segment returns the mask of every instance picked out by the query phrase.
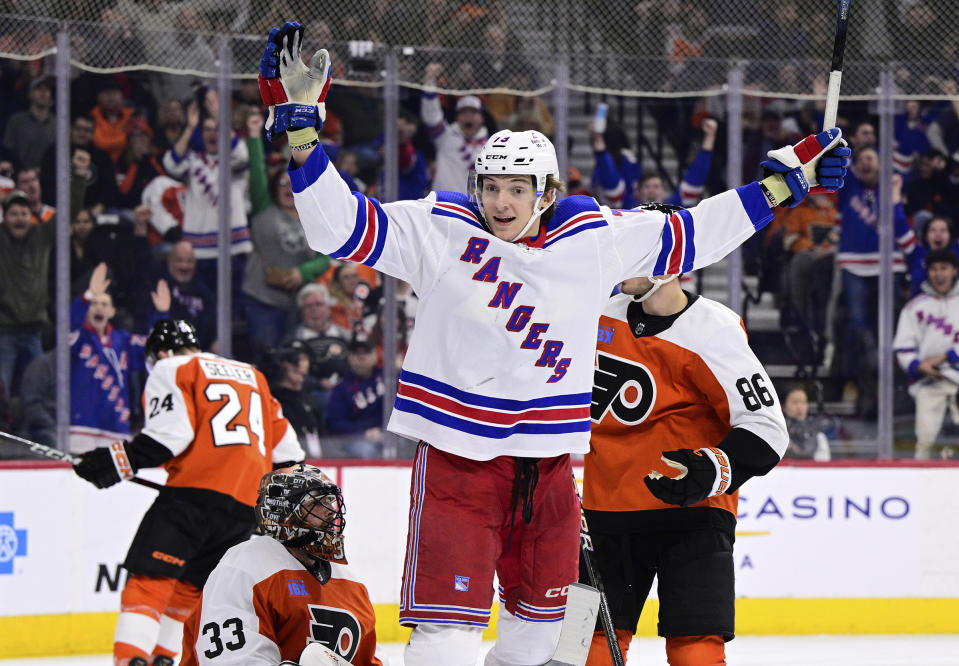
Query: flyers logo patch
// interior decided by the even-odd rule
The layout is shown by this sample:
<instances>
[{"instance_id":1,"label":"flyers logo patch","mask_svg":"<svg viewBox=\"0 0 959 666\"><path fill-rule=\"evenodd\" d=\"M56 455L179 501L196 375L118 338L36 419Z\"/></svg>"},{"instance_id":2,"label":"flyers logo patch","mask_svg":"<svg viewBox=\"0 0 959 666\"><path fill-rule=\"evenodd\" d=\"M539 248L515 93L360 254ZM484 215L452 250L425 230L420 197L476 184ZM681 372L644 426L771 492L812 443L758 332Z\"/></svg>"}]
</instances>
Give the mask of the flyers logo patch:
<instances>
[{"instance_id":1,"label":"flyers logo patch","mask_svg":"<svg viewBox=\"0 0 959 666\"><path fill-rule=\"evenodd\" d=\"M344 609L310 604L309 609L311 616L310 631L311 641L320 643L349 662L356 653L361 636L361 629L357 619L350 613Z\"/></svg>"},{"instance_id":2,"label":"flyers logo patch","mask_svg":"<svg viewBox=\"0 0 959 666\"><path fill-rule=\"evenodd\" d=\"M625 425L635 425L645 420L651 412L656 399L656 387L652 374L646 366L603 353L598 351L594 380L590 415L593 422L601 422L607 413L611 413L617 420Z\"/></svg>"}]
</instances>

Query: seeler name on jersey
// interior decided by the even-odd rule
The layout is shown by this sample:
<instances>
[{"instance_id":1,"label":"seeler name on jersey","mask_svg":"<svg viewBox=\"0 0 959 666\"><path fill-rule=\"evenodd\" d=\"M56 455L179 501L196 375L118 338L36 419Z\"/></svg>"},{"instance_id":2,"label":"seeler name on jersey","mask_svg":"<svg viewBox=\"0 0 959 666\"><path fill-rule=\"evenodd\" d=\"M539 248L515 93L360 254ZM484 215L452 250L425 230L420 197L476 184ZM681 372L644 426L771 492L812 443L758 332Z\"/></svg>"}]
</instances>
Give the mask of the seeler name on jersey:
<instances>
[{"instance_id":1,"label":"seeler name on jersey","mask_svg":"<svg viewBox=\"0 0 959 666\"><path fill-rule=\"evenodd\" d=\"M256 387L257 385L255 374L251 368L243 366L203 359L200 364L207 378L212 379L232 379L251 386Z\"/></svg>"}]
</instances>

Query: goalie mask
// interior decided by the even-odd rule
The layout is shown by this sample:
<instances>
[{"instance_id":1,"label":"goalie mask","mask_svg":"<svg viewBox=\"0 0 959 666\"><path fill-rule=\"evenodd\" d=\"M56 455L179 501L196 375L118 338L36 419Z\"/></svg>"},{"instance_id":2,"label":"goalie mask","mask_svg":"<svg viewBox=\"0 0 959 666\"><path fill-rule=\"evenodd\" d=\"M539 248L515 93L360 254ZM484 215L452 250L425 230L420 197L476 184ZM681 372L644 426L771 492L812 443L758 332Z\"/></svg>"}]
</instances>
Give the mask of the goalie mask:
<instances>
[{"instance_id":1,"label":"goalie mask","mask_svg":"<svg viewBox=\"0 0 959 666\"><path fill-rule=\"evenodd\" d=\"M546 190L548 176L552 176L559 183L559 169L555 149L549 139L537 131L514 132L509 130L501 130L489 138L476 157L468 186L471 201L477 206L488 229L492 231L491 225L487 218L487 213L484 209L481 187L483 176L498 176L527 175L531 176L536 197L532 215L523 228L510 242L514 242L524 237L539 217L548 207L542 211L538 209Z\"/></svg>"},{"instance_id":2,"label":"goalie mask","mask_svg":"<svg viewBox=\"0 0 959 666\"><path fill-rule=\"evenodd\" d=\"M200 348L196 329L188 321L182 320L164 319L157 322L153 327L145 343L145 360L147 369L151 371L158 359L159 351L173 352L186 347Z\"/></svg>"},{"instance_id":3,"label":"goalie mask","mask_svg":"<svg viewBox=\"0 0 959 666\"><path fill-rule=\"evenodd\" d=\"M317 558L345 563L343 536L345 510L342 493L336 484L317 467L302 463L293 467L268 473L261 479L255 510L257 523L262 533L275 539L287 547L298 548Z\"/></svg>"}]
</instances>

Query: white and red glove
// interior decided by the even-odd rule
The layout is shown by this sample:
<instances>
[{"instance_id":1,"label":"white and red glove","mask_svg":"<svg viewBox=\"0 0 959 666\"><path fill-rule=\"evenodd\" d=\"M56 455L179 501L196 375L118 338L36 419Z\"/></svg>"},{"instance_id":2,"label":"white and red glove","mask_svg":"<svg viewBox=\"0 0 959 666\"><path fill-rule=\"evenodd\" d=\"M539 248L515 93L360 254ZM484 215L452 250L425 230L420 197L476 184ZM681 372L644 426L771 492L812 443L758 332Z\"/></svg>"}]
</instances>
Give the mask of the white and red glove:
<instances>
[{"instance_id":1,"label":"white and red glove","mask_svg":"<svg viewBox=\"0 0 959 666\"><path fill-rule=\"evenodd\" d=\"M809 135L797 144L770 151L766 154L769 159L761 163L768 175L760 183L771 205L797 206L809 193L834 192L843 186L851 152L842 137L841 129L833 128L814 135Z\"/></svg>"},{"instance_id":2,"label":"white and red glove","mask_svg":"<svg viewBox=\"0 0 959 666\"><path fill-rule=\"evenodd\" d=\"M303 29L299 23L287 21L282 28L273 28L270 33L260 63L258 83L262 100L270 108L265 126L268 140L273 140L282 132L288 132L291 147L295 150L308 148L317 144L319 131L326 117L325 98L332 82L332 66L329 54L326 50L318 50L314 54L309 67L304 64L301 57Z\"/></svg>"}]
</instances>

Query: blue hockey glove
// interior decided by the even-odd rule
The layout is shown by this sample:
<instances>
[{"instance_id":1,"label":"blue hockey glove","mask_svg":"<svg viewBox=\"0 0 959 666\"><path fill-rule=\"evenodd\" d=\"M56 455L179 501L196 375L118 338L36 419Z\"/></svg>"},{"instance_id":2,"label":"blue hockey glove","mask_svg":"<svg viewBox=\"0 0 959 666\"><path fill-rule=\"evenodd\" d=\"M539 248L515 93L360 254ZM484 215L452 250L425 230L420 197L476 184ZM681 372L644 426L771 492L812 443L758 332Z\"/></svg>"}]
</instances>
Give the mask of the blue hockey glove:
<instances>
[{"instance_id":1,"label":"blue hockey glove","mask_svg":"<svg viewBox=\"0 0 959 666\"><path fill-rule=\"evenodd\" d=\"M797 144L771 151L766 155L770 158L760 164L766 169L767 175L760 183L767 197L773 205L797 206L811 192L832 192L842 187L848 160L849 151L837 127L817 134L808 136ZM823 162L828 155L828 162Z\"/></svg>"}]
</instances>

